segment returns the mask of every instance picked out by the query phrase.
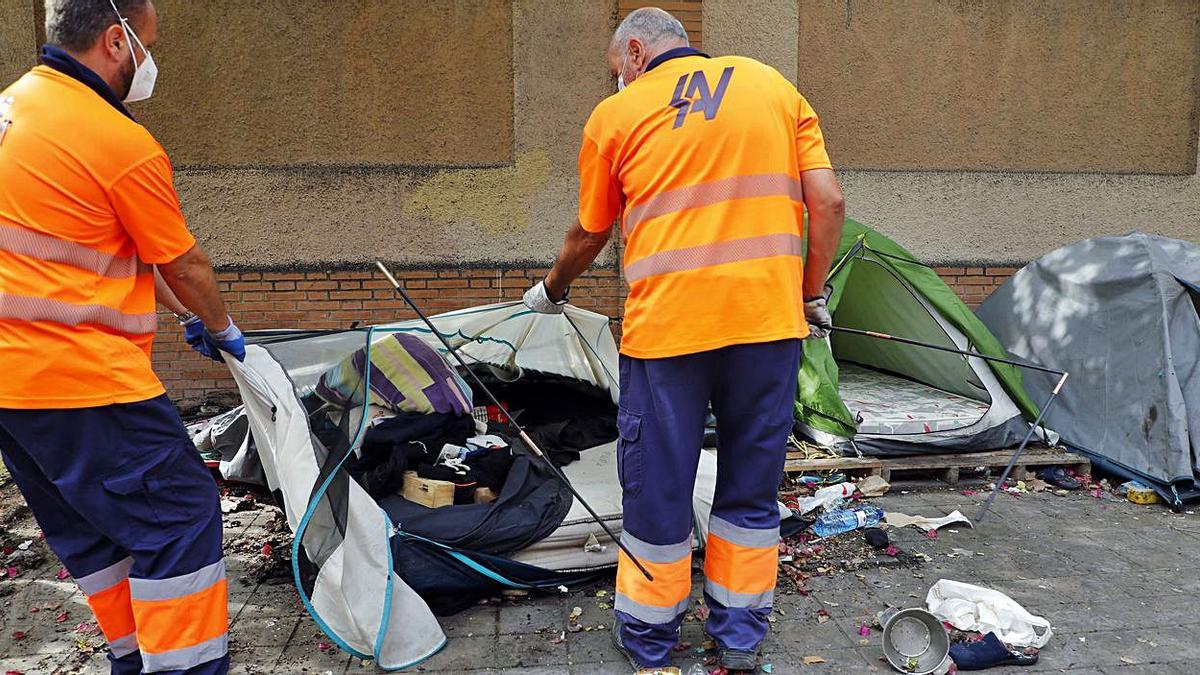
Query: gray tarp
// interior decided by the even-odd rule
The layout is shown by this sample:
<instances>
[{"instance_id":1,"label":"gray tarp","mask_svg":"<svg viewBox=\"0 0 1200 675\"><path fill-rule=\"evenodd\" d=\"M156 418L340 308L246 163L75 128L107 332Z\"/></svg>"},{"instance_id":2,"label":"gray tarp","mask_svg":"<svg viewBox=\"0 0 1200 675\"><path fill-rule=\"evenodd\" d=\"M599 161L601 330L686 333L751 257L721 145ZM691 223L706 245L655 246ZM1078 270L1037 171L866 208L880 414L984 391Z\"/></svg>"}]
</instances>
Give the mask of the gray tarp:
<instances>
[{"instance_id":1,"label":"gray tarp","mask_svg":"<svg viewBox=\"0 0 1200 675\"><path fill-rule=\"evenodd\" d=\"M1072 374L1057 403L1048 411L1047 422L1066 442L1182 493L1195 490L1200 479L1200 262L1200 245L1136 232L1127 236L1094 238L1057 250L1022 269L983 303L976 313L1010 353ZM1026 372L1025 385L1038 402L1045 399L1057 378Z\"/></svg>"}]
</instances>

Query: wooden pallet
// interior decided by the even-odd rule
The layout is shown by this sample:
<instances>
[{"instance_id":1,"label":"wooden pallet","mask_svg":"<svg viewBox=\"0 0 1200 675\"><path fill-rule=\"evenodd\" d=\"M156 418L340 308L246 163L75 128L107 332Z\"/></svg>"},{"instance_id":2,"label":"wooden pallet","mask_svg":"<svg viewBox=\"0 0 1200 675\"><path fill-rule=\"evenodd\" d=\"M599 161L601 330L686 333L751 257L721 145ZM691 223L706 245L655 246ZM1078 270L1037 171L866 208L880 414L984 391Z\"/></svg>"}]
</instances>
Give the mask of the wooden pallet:
<instances>
[{"instance_id":1,"label":"wooden pallet","mask_svg":"<svg viewBox=\"0 0 1200 675\"><path fill-rule=\"evenodd\" d=\"M952 484L958 482L960 471L983 467L991 469L1002 469L1012 458L1013 450L993 452L931 455L891 458L849 457L806 459L799 453L789 453L784 470L789 473L820 473L834 471L842 472L852 476L878 475L891 482L895 473L900 472L899 478L911 477L913 473L929 474L934 472L942 480ZM1027 469L1034 467L1060 465L1070 467L1081 473L1090 473L1090 460L1085 456L1047 447L1029 447L1021 456L1011 475L1022 479Z\"/></svg>"}]
</instances>

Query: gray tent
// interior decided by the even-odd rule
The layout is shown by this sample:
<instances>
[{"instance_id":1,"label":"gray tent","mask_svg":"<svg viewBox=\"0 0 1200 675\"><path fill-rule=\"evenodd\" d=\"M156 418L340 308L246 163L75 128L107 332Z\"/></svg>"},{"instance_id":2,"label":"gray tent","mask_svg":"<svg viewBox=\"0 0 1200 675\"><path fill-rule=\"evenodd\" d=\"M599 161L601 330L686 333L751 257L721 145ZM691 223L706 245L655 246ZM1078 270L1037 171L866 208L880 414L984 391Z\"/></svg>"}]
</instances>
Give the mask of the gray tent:
<instances>
[{"instance_id":1,"label":"gray tent","mask_svg":"<svg viewBox=\"0 0 1200 675\"><path fill-rule=\"evenodd\" d=\"M1011 354L1072 373L1058 403L1050 409L1046 421L1068 444L1090 455L1104 468L1152 483L1175 506L1188 497L1200 497L1200 245L1141 233L1124 236L1094 238L1057 250L1022 269L986 300L976 313ZM1024 383L1035 400L1044 400L1056 378L1027 372Z\"/></svg>"}]
</instances>

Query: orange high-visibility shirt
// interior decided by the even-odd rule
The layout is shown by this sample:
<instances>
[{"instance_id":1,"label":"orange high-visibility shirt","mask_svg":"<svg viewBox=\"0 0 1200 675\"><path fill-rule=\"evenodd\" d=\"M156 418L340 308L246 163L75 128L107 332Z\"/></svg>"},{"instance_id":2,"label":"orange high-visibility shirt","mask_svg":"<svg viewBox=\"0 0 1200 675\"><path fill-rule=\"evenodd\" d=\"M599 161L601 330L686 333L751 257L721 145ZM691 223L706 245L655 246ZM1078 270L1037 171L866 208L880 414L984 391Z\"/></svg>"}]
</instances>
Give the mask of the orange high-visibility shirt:
<instances>
[{"instance_id":1,"label":"orange high-visibility shirt","mask_svg":"<svg viewBox=\"0 0 1200 675\"><path fill-rule=\"evenodd\" d=\"M173 261L196 244L186 227L172 180L172 168L162 147L144 127L122 114L81 81L46 66L38 66L0 93L3 118L11 122L0 144L0 365L0 408L80 408L141 401L163 394L164 388L152 370L150 356L156 324L153 265Z\"/></svg>"},{"instance_id":2,"label":"orange high-visibility shirt","mask_svg":"<svg viewBox=\"0 0 1200 675\"><path fill-rule=\"evenodd\" d=\"M636 358L662 358L716 349L731 345L803 338L808 334L802 300L804 213L800 173L831 166L815 112L790 82L770 67L747 57L709 58L693 49L673 50L623 90L599 103L586 123L579 160L580 186L579 221L587 231L605 232L620 214L625 246L623 265L630 288L626 303L621 353Z\"/></svg>"}]
</instances>

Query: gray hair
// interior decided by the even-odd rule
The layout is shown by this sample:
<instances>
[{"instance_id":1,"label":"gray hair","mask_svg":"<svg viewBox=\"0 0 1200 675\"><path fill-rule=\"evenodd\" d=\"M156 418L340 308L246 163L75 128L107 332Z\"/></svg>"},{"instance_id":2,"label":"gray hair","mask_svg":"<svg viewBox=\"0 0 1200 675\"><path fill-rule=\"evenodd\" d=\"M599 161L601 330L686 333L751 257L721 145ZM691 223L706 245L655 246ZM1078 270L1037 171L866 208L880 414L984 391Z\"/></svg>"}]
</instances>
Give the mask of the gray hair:
<instances>
[{"instance_id":1,"label":"gray hair","mask_svg":"<svg viewBox=\"0 0 1200 675\"><path fill-rule=\"evenodd\" d=\"M47 42L72 51L84 51L91 48L106 29L119 21L110 0L45 0L45 23ZM144 9L149 0L113 0L122 17L129 19Z\"/></svg>"},{"instance_id":2,"label":"gray hair","mask_svg":"<svg viewBox=\"0 0 1200 675\"><path fill-rule=\"evenodd\" d=\"M636 38L643 42L647 47L655 47L665 43L672 43L680 41L685 45L689 44L686 30L680 21L666 11L656 7L643 7L630 12L619 25L614 33L610 48L627 44L629 39Z\"/></svg>"}]
</instances>

